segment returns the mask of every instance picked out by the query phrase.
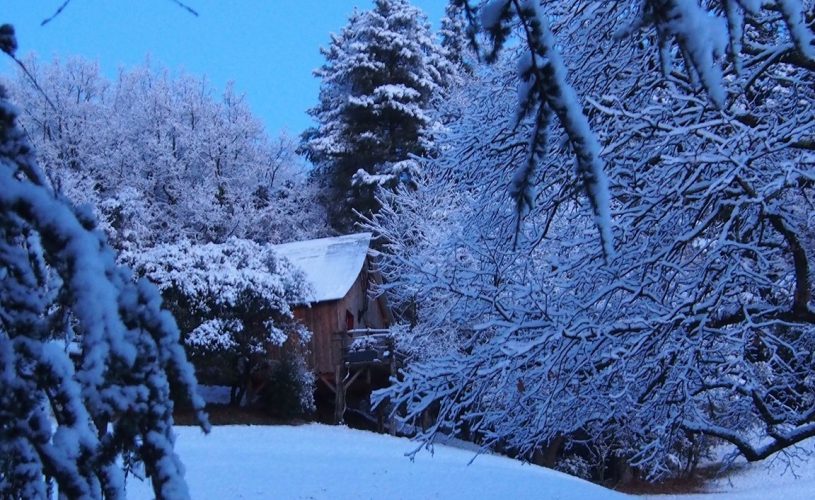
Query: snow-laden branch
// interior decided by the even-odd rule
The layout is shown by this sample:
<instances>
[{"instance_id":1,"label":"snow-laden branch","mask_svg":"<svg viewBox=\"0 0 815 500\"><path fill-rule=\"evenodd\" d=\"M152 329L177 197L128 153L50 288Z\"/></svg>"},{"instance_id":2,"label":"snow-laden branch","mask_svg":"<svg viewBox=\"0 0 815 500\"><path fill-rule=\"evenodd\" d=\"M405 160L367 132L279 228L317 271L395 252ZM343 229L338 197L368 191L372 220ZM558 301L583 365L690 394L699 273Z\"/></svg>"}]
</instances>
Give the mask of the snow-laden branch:
<instances>
[{"instance_id":1,"label":"snow-laden branch","mask_svg":"<svg viewBox=\"0 0 815 500\"><path fill-rule=\"evenodd\" d=\"M124 497L124 485L120 459L127 453L143 464L159 497L187 498L181 462L174 452L172 387L192 404L198 423L206 431L209 427L192 369L179 342L179 333L172 315L162 309L159 291L145 283L134 284L127 269L115 265L115 256L88 215L76 209L46 186L32 151L16 123L18 111L6 100L5 89L0 88L0 309L0 418L4 423L0 432L0 454L4 475L0 488L2 496L44 496L46 481L53 478L61 494L72 497Z\"/></svg>"},{"instance_id":2,"label":"snow-laden branch","mask_svg":"<svg viewBox=\"0 0 815 500\"><path fill-rule=\"evenodd\" d=\"M815 111L811 69L770 54L789 54L793 47L784 28L769 34L752 27L781 22L769 5L737 4L752 25L742 30L742 81L731 65L720 66L725 105L717 110L680 70L663 77L652 42L652 18L645 16L626 38L614 39L618 21L632 15L621 2L547 2L548 18L576 93L585 97L584 115L601 147L610 186L616 254L613 266L604 265L593 216L580 208L571 167L573 154L568 135L551 128L544 154L529 168L529 136L536 133L532 119L517 122L516 70L509 55L476 72L470 85L439 111L458 118L448 125L443 155L423 163L417 189L383 198L383 211L369 223L385 249L378 264L387 284L381 288L411 324L398 337L411 362L394 387L377 394L408 422L430 411L440 417L422 437L430 440L435 433L458 433L487 447L494 444L521 454L541 452L550 444L573 439L627 460L649 477L674 474L694 463L690 447L706 448L711 437L728 438L751 460L807 438L815 421L812 353L815 335L811 300L815 158L802 144L815 133ZM519 195L532 196L520 233L515 235Z\"/></svg>"}]
</instances>

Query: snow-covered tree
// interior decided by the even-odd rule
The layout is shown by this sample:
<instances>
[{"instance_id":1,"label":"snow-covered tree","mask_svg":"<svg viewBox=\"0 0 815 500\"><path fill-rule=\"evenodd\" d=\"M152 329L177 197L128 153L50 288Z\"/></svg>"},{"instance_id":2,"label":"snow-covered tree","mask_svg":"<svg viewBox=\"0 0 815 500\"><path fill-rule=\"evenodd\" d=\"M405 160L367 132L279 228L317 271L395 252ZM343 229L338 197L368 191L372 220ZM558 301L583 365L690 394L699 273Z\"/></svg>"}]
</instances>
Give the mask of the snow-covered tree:
<instances>
[{"instance_id":1,"label":"snow-covered tree","mask_svg":"<svg viewBox=\"0 0 815 500\"><path fill-rule=\"evenodd\" d=\"M308 286L303 274L284 259L278 258L270 248L247 240L231 238L222 244L193 244L186 240L122 254L121 259L138 273L158 285L165 301L178 319L183 339L199 372L199 376L227 380L231 383L233 403L239 403L260 360L267 357L269 346L280 347L285 344L295 358L301 359L311 334L293 318L292 306L306 302ZM303 382L307 388L312 386L309 378ZM302 377L309 375L303 370Z\"/></svg>"},{"instance_id":2,"label":"snow-covered tree","mask_svg":"<svg viewBox=\"0 0 815 500\"><path fill-rule=\"evenodd\" d=\"M434 39L426 15L405 0L376 0L372 10L353 13L340 33L331 37L330 46L321 50L327 61L314 73L321 81L319 104L309 112L317 120L317 126L304 132L302 148L317 168L317 174L323 184L332 225L342 231L349 231L356 219L353 212L370 213L376 210L375 193L380 186L392 187L401 182L410 182L416 165L411 156L428 154L433 148L433 135L436 124L429 112L431 100L445 85L452 73L452 66Z\"/></svg>"},{"instance_id":3,"label":"snow-covered tree","mask_svg":"<svg viewBox=\"0 0 815 500\"><path fill-rule=\"evenodd\" d=\"M50 188L22 129L17 126L18 110L8 102L5 89L0 85L0 496L7 498L48 498L57 492L61 498L124 498L124 465L142 464L158 498L188 498L182 464L173 451L173 393L189 400L203 429L209 428L201 399L197 395L194 373L179 342L179 331L171 314L162 308L159 292L146 281L133 281L129 270L115 264L115 256L101 232L95 229L93 215L78 209ZM0 49L12 55L16 46L12 27L0 26Z\"/></svg>"},{"instance_id":4,"label":"snow-covered tree","mask_svg":"<svg viewBox=\"0 0 815 500\"><path fill-rule=\"evenodd\" d=\"M689 460L681 455L699 435L727 440L749 460L758 460L815 434L812 283L815 105L811 28L806 27L802 12L812 12L812 2L586 2L546 2L547 16L527 2L489 2L479 15L489 26L519 27L542 42L506 50L505 57L522 60L520 114L511 62L484 71L449 104L457 107L439 158L426 163L416 189L384 198L385 208L371 224L388 248L381 263L387 286L398 304L418 304L415 324L404 343L415 360L392 390L380 394L415 417L436 403L440 407L438 424L427 432L468 432L487 446L498 443L523 455L575 433L591 439L653 475L672 473ZM574 183L574 164L580 174L587 150L602 166L608 181L607 228L595 202L589 210L580 201L586 182ZM596 146L586 150L573 133L589 134ZM569 66L569 79L552 81L552 73ZM556 64L541 47L561 51ZM583 99L552 100L560 91ZM597 246L597 226L609 232ZM549 127L549 113L564 127Z\"/></svg>"},{"instance_id":5,"label":"snow-covered tree","mask_svg":"<svg viewBox=\"0 0 815 500\"><path fill-rule=\"evenodd\" d=\"M465 73L471 73L476 62L477 54L474 39L475 33L474 28L467 21L464 8L452 1L446 6L444 16L441 21L439 33L441 46L444 50L448 59L455 66Z\"/></svg>"},{"instance_id":6,"label":"snow-covered tree","mask_svg":"<svg viewBox=\"0 0 815 500\"><path fill-rule=\"evenodd\" d=\"M308 179L304 164L296 155L294 142L284 135L270 140L242 97L230 85L217 97L206 79L183 74L172 77L167 70L148 64L121 71L113 83L101 76L97 63L78 58L44 64L31 57L25 63L49 99L51 104L22 72L10 85L13 97L24 106L20 122L37 151L39 160L54 188L79 202L90 204L113 243L120 248L166 243L183 238L198 242L222 242L232 235L261 242L277 242L323 235L328 231L324 212L316 201L317 188Z\"/></svg>"}]
</instances>

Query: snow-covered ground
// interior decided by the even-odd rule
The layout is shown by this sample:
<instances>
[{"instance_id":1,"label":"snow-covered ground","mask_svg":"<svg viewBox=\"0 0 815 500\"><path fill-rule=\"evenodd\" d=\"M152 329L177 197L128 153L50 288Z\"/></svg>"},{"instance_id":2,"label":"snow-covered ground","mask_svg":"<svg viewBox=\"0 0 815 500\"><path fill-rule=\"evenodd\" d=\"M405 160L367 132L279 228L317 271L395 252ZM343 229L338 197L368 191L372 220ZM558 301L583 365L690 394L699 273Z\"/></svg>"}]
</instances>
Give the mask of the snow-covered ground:
<instances>
[{"instance_id":1,"label":"snow-covered ground","mask_svg":"<svg viewBox=\"0 0 815 500\"><path fill-rule=\"evenodd\" d=\"M470 465L474 452L445 446L436 446L434 455L422 451L413 462L404 455L418 446L410 440L343 428L313 424L300 426L216 426L207 437L198 428L178 427L177 450L186 466L186 476L193 499L360 499L575 499L611 500L626 497L585 481L557 472L502 457L481 455ZM128 498L141 499L153 498L148 484L128 480Z\"/></svg>"},{"instance_id":2,"label":"snow-covered ground","mask_svg":"<svg viewBox=\"0 0 815 500\"><path fill-rule=\"evenodd\" d=\"M300 426L218 426L207 437L196 427L178 427L177 450L187 468L186 477L194 499L372 499L580 499L603 500L646 497L630 497L561 473L498 456L482 455L474 459L473 451L445 446L436 446L434 455L422 450L412 462L404 454L415 449L417 444L408 440L340 427L312 424ZM709 494L647 497L662 500L784 499L793 500L815 498L815 469L805 464L796 469L797 479L777 462L749 466L725 479L713 483ZM128 484L128 497L136 499L153 498L148 485L131 478Z\"/></svg>"},{"instance_id":3,"label":"snow-covered ground","mask_svg":"<svg viewBox=\"0 0 815 500\"><path fill-rule=\"evenodd\" d=\"M733 469L724 477L710 482L706 488L710 493L694 495L675 495L654 497L659 500L768 500L772 499L791 500L808 500L815 499L815 466L815 439L808 439L793 451L797 456L797 460L787 461L780 453L762 462L747 465L743 459L737 459Z\"/></svg>"}]
</instances>

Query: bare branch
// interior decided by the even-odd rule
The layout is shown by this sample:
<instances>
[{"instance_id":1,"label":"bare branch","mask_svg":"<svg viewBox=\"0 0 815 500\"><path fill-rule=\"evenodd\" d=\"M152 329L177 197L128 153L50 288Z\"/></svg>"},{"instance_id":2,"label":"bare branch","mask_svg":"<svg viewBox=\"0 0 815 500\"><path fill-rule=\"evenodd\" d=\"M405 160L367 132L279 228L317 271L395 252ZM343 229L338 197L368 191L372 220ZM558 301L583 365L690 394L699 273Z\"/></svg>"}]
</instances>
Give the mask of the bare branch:
<instances>
[{"instance_id":1,"label":"bare branch","mask_svg":"<svg viewBox=\"0 0 815 500\"><path fill-rule=\"evenodd\" d=\"M170 0L174 3L187 11L191 14L197 17L199 14L198 12L180 0Z\"/></svg>"},{"instance_id":2,"label":"bare branch","mask_svg":"<svg viewBox=\"0 0 815 500\"><path fill-rule=\"evenodd\" d=\"M51 16L45 19L41 22L41 26L44 26L56 18L56 17L60 15L70 2L72 0L65 0Z\"/></svg>"}]
</instances>

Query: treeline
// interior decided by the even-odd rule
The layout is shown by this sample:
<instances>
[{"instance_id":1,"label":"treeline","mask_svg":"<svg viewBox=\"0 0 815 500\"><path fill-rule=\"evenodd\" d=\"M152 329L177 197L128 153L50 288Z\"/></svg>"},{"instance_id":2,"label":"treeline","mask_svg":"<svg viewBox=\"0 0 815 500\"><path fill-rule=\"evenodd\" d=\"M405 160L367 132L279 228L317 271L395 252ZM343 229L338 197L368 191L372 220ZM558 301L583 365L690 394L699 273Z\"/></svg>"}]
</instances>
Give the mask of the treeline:
<instances>
[{"instance_id":1,"label":"treeline","mask_svg":"<svg viewBox=\"0 0 815 500\"><path fill-rule=\"evenodd\" d=\"M19 120L53 188L77 204L89 206L116 248L138 248L182 240L221 243L231 236L263 243L287 241L327 234L326 219L304 165L295 152L296 143L288 136L270 137L244 101L229 84L219 95L206 78L183 74L173 75L169 70L148 63L132 69L121 69L112 81L101 74L97 63L80 58L44 62L32 58L24 62L39 88L21 71L16 80L7 83L12 98L22 110Z\"/></svg>"}]
</instances>

